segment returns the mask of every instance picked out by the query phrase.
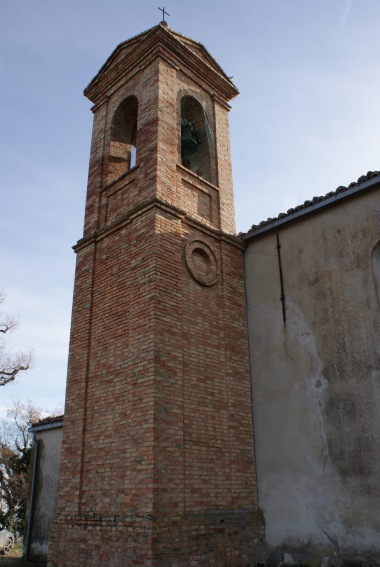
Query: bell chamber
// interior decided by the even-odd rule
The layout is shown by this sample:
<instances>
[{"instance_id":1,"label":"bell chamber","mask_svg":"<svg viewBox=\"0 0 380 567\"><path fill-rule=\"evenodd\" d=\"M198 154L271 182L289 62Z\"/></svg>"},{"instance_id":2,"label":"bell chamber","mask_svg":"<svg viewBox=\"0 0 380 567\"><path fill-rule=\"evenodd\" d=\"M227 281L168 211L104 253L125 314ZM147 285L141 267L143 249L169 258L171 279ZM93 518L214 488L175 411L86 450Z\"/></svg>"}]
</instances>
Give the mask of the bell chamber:
<instances>
[{"instance_id":1,"label":"bell chamber","mask_svg":"<svg viewBox=\"0 0 380 567\"><path fill-rule=\"evenodd\" d=\"M194 154L198 149L201 142L199 132L195 130L194 124L182 116L181 121L181 153L182 157L186 157Z\"/></svg>"},{"instance_id":2,"label":"bell chamber","mask_svg":"<svg viewBox=\"0 0 380 567\"><path fill-rule=\"evenodd\" d=\"M182 165L210 182L211 179L210 146L210 140L212 143L212 138L205 110L200 102L191 96L187 95L181 99L181 126L180 143L181 161Z\"/></svg>"}]
</instances>

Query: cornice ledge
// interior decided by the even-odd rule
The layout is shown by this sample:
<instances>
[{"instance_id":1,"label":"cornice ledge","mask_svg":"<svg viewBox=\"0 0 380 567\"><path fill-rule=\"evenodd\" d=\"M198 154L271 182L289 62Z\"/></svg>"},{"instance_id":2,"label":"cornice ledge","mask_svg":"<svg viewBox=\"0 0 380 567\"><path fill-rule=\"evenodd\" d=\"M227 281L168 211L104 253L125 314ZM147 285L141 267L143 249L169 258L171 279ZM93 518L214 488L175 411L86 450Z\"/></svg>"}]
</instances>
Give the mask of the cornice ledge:
<instances>
[{"instance_id":1,"label":"cornice ledge","mask_svg":"<svg viewBox=\"0 0 380 567\"><path fill-rule=\"evenodd\" d=\"M151 209L156 207L183 220L187 224L196 228L205 234L211 236L243 250L245 245L241 238L207 226L188 215L185 211L178 207L159 198L155 198L140 204L130 211L125 215L111 224L102 228L87 236L82 238L72 247L75 253L76 253L90 245L94 244L113 232L128 224L137 217Z\"/></svg>"}]
</instances>

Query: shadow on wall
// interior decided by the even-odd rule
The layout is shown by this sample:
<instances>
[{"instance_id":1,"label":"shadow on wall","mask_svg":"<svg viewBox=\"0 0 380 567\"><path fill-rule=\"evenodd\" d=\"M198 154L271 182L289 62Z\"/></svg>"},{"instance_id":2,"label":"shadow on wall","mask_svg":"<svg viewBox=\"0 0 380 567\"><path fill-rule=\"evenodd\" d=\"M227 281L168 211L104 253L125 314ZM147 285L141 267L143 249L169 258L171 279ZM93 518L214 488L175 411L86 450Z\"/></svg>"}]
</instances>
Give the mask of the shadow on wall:
<instances>
[{"instance_id":1,"label":"shadow on wall","mask_svg":"<svg viewBox=\"0 0 380 567\"><path fill-rule=\"evenodd\" d=\"M372 252L372 267L375 287L378 305L380 310L380 240L375 246Z\"/></svg>"}]
</instances>

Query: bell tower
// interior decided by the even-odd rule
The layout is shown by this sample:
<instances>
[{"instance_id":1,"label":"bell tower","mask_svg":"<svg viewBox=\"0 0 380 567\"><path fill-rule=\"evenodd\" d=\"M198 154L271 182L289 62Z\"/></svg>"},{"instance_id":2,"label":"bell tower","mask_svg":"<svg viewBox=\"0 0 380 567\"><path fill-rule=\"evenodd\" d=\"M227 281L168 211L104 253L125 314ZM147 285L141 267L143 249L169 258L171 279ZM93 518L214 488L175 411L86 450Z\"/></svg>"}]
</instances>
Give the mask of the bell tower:
<instances>
[{"instance_id":1,"label":"bell tower","mask_svg":"<svg viewBox=\"0 0 380 567\"><path fill-rule=\"evenodd\" d=\"M243 271L243 246L235 231L227 102L239 92L202 45L169 29L163 23L119 45L84 92L93 103L94 119L83 239L74 246L77 257L68 372L63 448L57 518L50 538L49 567L187 566L250 566L263 560L263 526L257 502L253 442L249 365Z\"/></svg>"}]
</instances>

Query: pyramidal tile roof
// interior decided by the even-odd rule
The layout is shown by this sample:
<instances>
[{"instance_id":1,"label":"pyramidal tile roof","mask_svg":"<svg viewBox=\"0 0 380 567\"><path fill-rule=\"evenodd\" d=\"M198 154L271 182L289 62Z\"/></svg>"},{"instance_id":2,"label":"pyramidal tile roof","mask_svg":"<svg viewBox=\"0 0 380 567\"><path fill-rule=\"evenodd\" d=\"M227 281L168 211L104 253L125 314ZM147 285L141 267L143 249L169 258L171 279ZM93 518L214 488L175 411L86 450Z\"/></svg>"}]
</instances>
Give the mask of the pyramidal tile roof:
<instances>
[{"instance_id":1,"label":"pyramidal tile roof","mask_svg":"<svg viewBox=\"0 0 380 567\"><path fill-rule=\"evenodd\" d=\"M230 78L223 70L217 62L208 51L205 46L201 43L191 38L174 31L169 28L166 28L169 34L171 35L191 50L194 54L202 59L206 64L210 66L215 70L219 72L222 76L230 82L232 82Z\"/></svg>"},{"instance_id":2,"label":"pyramidal tile roof","mask_svg":"<svg viewBox=\"0 0 380 567\"><path fill-rule=\"evenodd\" d=\"M124 58L133 52L136 48L155 34L160 33L166 34L190 51L214 72L226 81L238 92L231 79L223 70L217 62L206 49L203 44L177 32L169 28L165 21L133 37L118 44L86 88L85 93L98 79L104 72L112 66L121 53Z\"/></svg>"}]
</instances>

